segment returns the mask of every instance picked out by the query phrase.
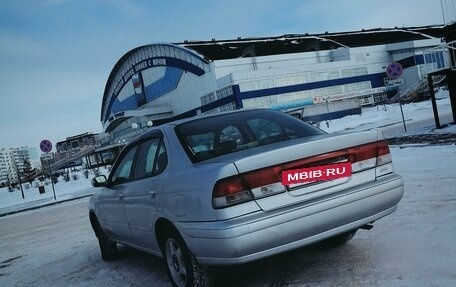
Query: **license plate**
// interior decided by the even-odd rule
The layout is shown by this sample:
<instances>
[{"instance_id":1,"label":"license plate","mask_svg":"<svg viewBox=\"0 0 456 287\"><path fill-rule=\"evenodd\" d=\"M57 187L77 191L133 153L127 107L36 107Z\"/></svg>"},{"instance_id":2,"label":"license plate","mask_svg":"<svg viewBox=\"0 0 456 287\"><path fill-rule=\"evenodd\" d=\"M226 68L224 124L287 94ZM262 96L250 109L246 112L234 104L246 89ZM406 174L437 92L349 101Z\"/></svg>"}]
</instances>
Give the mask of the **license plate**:
<instances>
[{"instance_id":1,"label":"license plate","mask_svg":"<svg viewBox=\"0 0 456 287\"><path fill-rule=\"evenodd\" d=\"M351 176L351 162L345 162L343 163L338 163L312 167L299 169L282 171L282 184L291 187L295 187L296 185L300 185L312 183L320 181L325 181L337 179Z\"/></svg>"}]
</instances>

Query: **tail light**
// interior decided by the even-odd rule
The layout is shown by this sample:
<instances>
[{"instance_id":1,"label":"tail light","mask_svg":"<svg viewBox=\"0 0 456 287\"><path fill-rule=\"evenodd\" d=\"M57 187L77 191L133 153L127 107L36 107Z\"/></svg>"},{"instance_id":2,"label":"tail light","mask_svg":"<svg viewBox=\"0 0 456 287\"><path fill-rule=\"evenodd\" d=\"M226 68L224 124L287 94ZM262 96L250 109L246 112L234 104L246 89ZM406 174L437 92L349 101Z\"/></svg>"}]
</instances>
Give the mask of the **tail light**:
<instances>
[{"instance_id":1,"label":"tail light","mask_svg":"<svg viewBox=\"0 0 456 287\"><path fill-rule=\"evenodd\" d=\"M377 151L378 149L376 168L376 177L382 176L390 173L394 172L394 167L393 167L391 154L387 143L384 139L383 141L379 141L378 144Z\"/></svg>"},{"instance_id":2,"label":"tail light","mask_svg":"<svg viewBox=\"0 0 456 287\"><path fill-rule=\"evenodd\" d=\"M349 156L347 157L352 164L352 173L356 173L365 170L373 168L387 164L392 162L389 148L386 141L382 140L377 142L367 144L355 147L348 149Z\"/></svg>"},{"instance_id":3,"label":"tail light","mask_svg":"<svg viewBox=\"0 0 456 287\"><path fill-rule=\"evenodd\" d=\"M213 208L221 208L241 203L252 200L254 198L259 198L283 192L285 191L285 187L281 183L280 177L277 172L281 170L276 167L269 167L271 168L266 168L219 180L215 185L213 192Z\"/></svg>"},{"instance_id":4,"label":"tail light","mask_svg":"<svg viewBox=\"0 0 456 287\"><path fill-rule=\"evenodd\" d=\"M218 208L237 204L248 201L252 199L249 188L240 176L235 176L219 180L216 184L213 191L213 204L214 208Z\"/></svg>"},{"instance_id":5,"label":"tail light","mask_svg":"<svg viewBox=\"0 0 456 287\"><path fill-rule=\"evenodd\" d=\"M321 165L334 162L347 161L352 162L352 174L357 173L369 169L376 168L376 177L393 172L392 160L389 148L385 140L379 141L354 147L347 149L336 151L290 162L245 173L219 180L214 187L212 199L214 208L221 208L253 200L254 199L285 192L285 187L281 182L281 171Z\"/></svg>"}]
</instances>

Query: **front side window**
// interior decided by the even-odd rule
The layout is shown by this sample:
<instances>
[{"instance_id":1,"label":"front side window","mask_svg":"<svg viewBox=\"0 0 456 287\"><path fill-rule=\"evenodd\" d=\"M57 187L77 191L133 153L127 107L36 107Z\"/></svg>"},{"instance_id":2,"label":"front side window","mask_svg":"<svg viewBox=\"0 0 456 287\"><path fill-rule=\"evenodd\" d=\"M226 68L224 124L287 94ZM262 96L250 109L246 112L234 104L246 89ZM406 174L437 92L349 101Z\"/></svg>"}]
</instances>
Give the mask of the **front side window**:
<instances>
[{"instance_id":1,"label":"front side window","mask_svg":"<svg viewBox=\"0 0 456 287\"><path fill-rule=\"evenodd\" d=\"M136 153L137 147L138 146L135 146L127 152L118 165L114 168L111 179L112 184L117 184L125 182L131 179L130 178L134 157Z\"/></svg>"},{"instance_id":2,"label":"front side window","mask_svg":"<svg viewBox=\"0 0 456 287\"><path fill-rule=\"evenodd\" d=\"M324 132L300 120L287 115L281 112L269 110L258 110L254 111L248 111L219 115L213 117L203 118L180 124L175 129L182 145L193 162L198 162L230 153L287 140L306 137L320 134L324 134Z\"/></svg>"}]
</instances>

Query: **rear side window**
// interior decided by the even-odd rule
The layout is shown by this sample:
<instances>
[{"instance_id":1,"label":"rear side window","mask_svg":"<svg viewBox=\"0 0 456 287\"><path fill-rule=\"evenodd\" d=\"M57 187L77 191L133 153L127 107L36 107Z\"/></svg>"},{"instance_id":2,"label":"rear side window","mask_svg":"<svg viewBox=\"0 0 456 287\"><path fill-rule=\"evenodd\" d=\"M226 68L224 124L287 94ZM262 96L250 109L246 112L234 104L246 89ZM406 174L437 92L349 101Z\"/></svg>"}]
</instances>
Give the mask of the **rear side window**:
<instances>
[{"instance_id":1,"label":"rear side window","mask_svg":"<svg viewBox=\"0 0 456 287\"><path fill-rule=\"evenodd\" d=\"M324 132L298 119L292 117L281 112L269 110L255 110L219 115L212 117L199 119L178 125L175 129L181 143L192 161L197 162L234 152L283 141L316 135L325 133Z\"/></svg>"}]
</instances>

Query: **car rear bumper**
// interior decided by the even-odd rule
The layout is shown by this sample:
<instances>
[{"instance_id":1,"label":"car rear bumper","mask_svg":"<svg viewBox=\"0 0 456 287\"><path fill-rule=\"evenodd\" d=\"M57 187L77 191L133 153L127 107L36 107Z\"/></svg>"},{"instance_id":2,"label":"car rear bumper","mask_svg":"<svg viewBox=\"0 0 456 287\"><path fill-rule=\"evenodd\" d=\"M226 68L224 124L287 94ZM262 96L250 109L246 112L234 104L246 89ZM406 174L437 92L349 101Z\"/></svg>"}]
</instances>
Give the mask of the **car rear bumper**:
<instances>
[{"instance_id":1,"label":"car rear bumper","mask_svg":"<svg viewBox=\"0 0 456 287\"><path fill-rule=\"evenodd\" d=\"M342 195L319 201L269 212L257 212L229 220L210 222L194 222L190 223L180 222L178 226L187 244L201 264L212 265L228 265L245 263L304 246L362 226L386 216L394 211L404 192L402 178L394 173L378 179L376 182L361 186Z\"/></svg>"}]
</instances>

